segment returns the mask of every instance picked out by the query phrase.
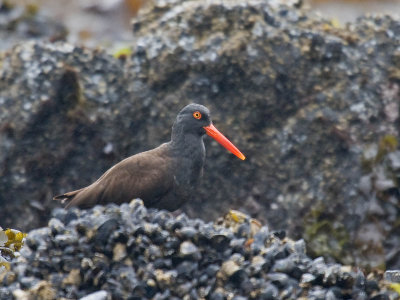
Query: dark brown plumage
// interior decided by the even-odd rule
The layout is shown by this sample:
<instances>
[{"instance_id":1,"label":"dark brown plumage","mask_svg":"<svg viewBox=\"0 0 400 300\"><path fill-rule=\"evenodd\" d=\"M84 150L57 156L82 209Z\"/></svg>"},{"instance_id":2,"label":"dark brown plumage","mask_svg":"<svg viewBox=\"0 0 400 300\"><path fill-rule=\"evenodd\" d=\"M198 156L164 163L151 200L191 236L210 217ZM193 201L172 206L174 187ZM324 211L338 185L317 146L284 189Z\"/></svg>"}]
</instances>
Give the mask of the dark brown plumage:
<instances>
[{"instance_id":1,"label":"dark brown plumage","mask_svg":"<svg viewBox=\"0 0 400 300\"><path fill-rule=\"evenodd\" d=\"M99 204L105 204L111 202L119 204L137 198L142 199L147 207L154 207L172 211L177 209L189 198L202 174L205 156L203 137L206 132L241 159L245 158L236 147L227 140L212 124L209 111L206 107L196 104L190 104L180 111L172 128L171 141L151 150L134 155L123 160L108 170L96 181L90 185L78 190L55 196L53 200L60 200L67 203L66 207L75 206L86 208Z\"/></svg>"}]
</instances>

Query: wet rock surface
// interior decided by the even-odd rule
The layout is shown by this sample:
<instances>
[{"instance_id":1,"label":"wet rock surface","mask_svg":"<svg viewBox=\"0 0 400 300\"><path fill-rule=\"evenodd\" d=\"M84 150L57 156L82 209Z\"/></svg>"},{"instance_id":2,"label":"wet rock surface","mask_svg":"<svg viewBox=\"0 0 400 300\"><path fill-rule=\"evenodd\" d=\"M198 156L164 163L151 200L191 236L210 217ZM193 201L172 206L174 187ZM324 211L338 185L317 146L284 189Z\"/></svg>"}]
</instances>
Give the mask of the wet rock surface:
<instances>
[{"instance_id":1,"label":"wet rock surface","mask_svg":"<svg viewBox=\"0 0 400 300\"><path fill-rule=\"evenodd\" d=\"M388 288L382 279L383 273L364 274L358 269L334 263L327 264L322 257L313 260L305 253L305 244L303 240L294 241L259 225L255 228L250 217L234 210L214 224L197 219L190 219L184 214L174 216L168 212L145 208L140 200L134 200L130 204L99 206L87 211L75 209L68 210L55 209L47 227L36 229L28 233L26 244L21 251L21 256L12 262L11 269L0 288L0 299L22 299L26 297L45 299L64 298L111 299L298 299L302 297L309 299L400 299L399 295ZM193 235L182 234L182 229L192 227ZM218 242L212 241L217 234L227 237ZM71 219L68 215L73 213L77 218ZM123 249L124 254L116 256ZM243 228L247 229L243 235Z\"/></svg>"},{"instance_id":2,"label":"wet rock surface","mask_svg":"<svg viewBox=\"0 0 400 300\"><path fill-rule=\"evenodd\" d=\"M33 228L48 221L48 210L56 205L50 201L52 195L84 186L96 179L110 166L126 156L154 147L169 139L170 128L178 110L189 102L204 103L213 113L214 122L249 158L242 163L206 138L207 158L203 184L184 209L190 216L214 219L229 207L239 208L277 228L287 229L292 237L305 237L311 255L323 255L347 263L399 267L399 242L395 233L399 225L398 160L397 155L400 51L400 22L388 17L365 17L345 28L339 28L301 8L250 0L212 4L201 1L156 1L140 13L133 25L134 39L132 56L116 59L99 50L95 51L61 43L22 43L3 53L0 62L0 198L2 227ZM196 249L187 244L184 251L193 251L190 257L196 257ZM181 234L189 237L194 231L186 228ZM120 248L115 258L123 259L124 251ZM214 240L228 241L223 235ZM77 217L70 213L71 222Z\"/></svg>"}]
</instances>

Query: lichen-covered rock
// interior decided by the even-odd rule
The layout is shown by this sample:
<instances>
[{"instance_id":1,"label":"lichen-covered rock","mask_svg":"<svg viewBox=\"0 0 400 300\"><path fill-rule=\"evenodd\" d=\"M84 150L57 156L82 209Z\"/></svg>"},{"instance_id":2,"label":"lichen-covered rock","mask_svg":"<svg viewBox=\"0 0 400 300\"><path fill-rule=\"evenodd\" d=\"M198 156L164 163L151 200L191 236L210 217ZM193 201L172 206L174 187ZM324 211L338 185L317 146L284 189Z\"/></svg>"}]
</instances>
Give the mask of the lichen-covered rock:
<instances>
[{"instance_id":1,"label":"lichen-covered rock","mask_svg":"<svg viewBox=\"0 0 400 300\"><path fill-rule=\"evenodd\" d=\"M366 276L359 269L334 263L327 264L323 258L311 259L304 251L304 240L294 241L261 225L256 232L236 230L241 227L251 227L252 219L245 214L233 211L227 217L231 222L206 223L198 219L192 219L183 214L175 216L167 212L144 208L141 200L134 200L130 204L110 205L86 210L73 209L69 212L59 209L54 210L48 226L28 233L27 242L21 251L21 256L12 262L10 271L0 290L0 299L24 299L187 299L301 299L400 299L399 295L382 280L383 274L372 272ZM221 234L225 235L229 246L222 251L217 242L211 242L212 237ZM192 228L194 234L190 236L181 235L185 228ZM106 227L109 235L100 242L97 237L103 234ZM71 211L76 215L75 219L65 218ZM60 241L59 235L71 237ZM116 259L116 252L123 253ZM262 242L258 235L265 237Z\"/></svg>"},{"instance_id":2,"label":"lichen-covered rock","mask_svg":"<svg viewBox=\"0 0 400 300\"><path fill-rule=\"evenodd\" d=\"M389 17L364 17L342 29L299 7L257 0L213 2L176 0L172 1L152 1L147 10L142 11L133 25L135 38L131 56L124 60L115 59L98 50L94 51L65 44L23 43L3 54L0 63L0 167L0 203L3 207L0 216L8 225L33 227L44 221L53 194L84 186L92 181L114 163L127 156L153 147L169 138L170 128L177 111L188 102L204 103L211 108L214 121L243 151L248 158L244 163L236 160L207 140L207 160L203 183L185 209L189 215L210 219L215 218L228 207L239 208L277 228L286 228L291 236L301 237L303 232L314 255L325 255L349 263L398 267L400 262L397 255L400 244L394 233L399 227L398 180L389 169L376 167L387 160L389 168L397 168L397 154L386 157L397 149L398 130L400 46L400 22ZM226 236L217 236L215 241L226 240ZM365 163L371 156L374 163Z\"/></svg>"},{"instance_id":3,"label":"lichen-covered rock","mask_svg":"<svg viewBox=\"0 0 400 300\"><path fill-rule=\"evenodd\" d=\"M7 274L10 269L10 263L12 259L19 256L19 251L24 244L26 234L14 229L9 229L3 230L0 226L0 282L4 280L8 282L7 278Z\"/></svg>"}]
</instances>

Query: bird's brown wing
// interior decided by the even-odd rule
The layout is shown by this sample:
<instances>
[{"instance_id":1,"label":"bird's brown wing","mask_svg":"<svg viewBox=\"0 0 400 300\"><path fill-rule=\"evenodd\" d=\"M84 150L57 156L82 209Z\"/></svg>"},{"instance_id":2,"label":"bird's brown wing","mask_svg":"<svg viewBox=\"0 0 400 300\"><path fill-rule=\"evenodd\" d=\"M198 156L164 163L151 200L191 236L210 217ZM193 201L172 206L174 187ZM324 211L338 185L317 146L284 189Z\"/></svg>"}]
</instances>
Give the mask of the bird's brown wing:
<instances>
[{"instance_id":1,"label":"bird's brown wing","mask_svg":"<svg viewBox=\"0 0 400 300\"><path fill-rule=\"evenodd\" d=\"M141 198L144 202L146 206L154 206L173 186L172 162L169 156L167 144L164 144L159 147L130 157L117 164L104 173L98 180L89 186L79 190L70 192L54 197L55 200L61 200L68 203L67 206L91 207L97 204L103 204L111 202L116 203L127 202L135 198Z\"/></svg>"}]
</instances>

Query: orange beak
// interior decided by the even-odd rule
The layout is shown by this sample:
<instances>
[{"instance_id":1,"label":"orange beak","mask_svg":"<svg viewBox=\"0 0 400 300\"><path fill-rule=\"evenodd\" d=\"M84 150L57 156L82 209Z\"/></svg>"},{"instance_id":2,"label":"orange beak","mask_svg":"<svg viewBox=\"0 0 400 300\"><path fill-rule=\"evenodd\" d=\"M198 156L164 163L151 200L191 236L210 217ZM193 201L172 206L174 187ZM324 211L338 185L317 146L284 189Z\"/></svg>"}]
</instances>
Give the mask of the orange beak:
<instances>
[{"instance_id":1,"label":"orange beak","mask_svg":"<svg viewBox=\"0 0 400 300\"><path fill-rule=\"evenodd\" d=\"M231 143L222 133L218 131L216 127L212 124L208 126L203 127L206 131L207 134L213 138L224 147L229 151L235 155L242 160L245 160L245 156L240 152L238 148Z\"/></svg>"}]
</instances>

